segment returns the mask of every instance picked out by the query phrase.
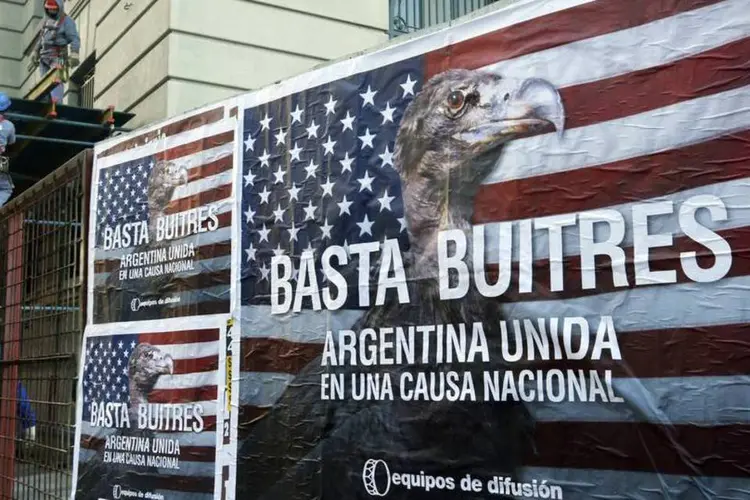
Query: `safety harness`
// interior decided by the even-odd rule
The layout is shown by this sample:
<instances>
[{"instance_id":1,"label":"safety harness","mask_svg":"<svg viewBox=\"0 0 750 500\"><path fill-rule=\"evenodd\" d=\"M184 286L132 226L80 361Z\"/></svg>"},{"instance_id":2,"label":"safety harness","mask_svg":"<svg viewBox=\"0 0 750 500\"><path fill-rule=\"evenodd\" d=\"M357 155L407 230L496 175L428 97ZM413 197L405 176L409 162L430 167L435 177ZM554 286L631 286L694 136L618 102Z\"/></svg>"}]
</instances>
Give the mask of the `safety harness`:
<instances>
[{"instance_id":1,"label":"safety harness","mask_svg":"<svg viewBox=\"0 0 750 500\"><path fill-rule=\"evenodd\" d=\"M67 82L69 78L69 66L67 45L64 46L51 44L49 45L44 45L44 41L50 33L52 33L51 40L57 38L57 32L67 16L66 12L62 12L54 24L49 24L45 21L43 25L41 34L42 40L39 54L40 58L51 58L56 59L56 64L61 70L60 78L62 82Z\"/></svg>"},{"instance_id":2,"label":"safety harness","mask_svg":"<svg viewBox=\"0 0 750 500\"><path fill-rule=\"evenodd\" d=\"M4 150L0 150L0 173L3 173L8 172L9 162L9 161L8 157L4 156ZM5 121L5 117L1 114L0 115L0 123L4 122Z\"/></svg>"}]
</instances>

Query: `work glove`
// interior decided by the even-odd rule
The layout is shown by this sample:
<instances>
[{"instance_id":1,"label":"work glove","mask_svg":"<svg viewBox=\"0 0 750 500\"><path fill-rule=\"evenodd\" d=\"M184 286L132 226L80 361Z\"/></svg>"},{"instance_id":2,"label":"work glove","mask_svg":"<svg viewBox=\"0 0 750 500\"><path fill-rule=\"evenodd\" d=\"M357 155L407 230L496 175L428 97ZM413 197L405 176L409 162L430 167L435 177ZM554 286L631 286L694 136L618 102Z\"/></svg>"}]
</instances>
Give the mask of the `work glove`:
<instances>
[{"instance_id":1,"label":"work glove","mask_svg":"<svg viewBox=\"0 0 750 500\"><path fill-rule=\"evenodd\" d=\"M35 426L29 428L24 431L24 439L27 441L35 441L36 437L35 430Z\"/></svg>"},{"instance_id":2,"label":"work glove","mask_svg":"<svg viewBox=\"0 0 750 500\"><path fill-rule=\"evenodd\" d=\"M70 65L72 68L77 67L80 63L79 53L71 51L70 54L69 59Z\"/></svg>"},{"instance_id":3,"label":"work glove","mask_svg":"<svg viewBox=\"0 0 750 500\"><path fill-rule=\"evenodd\" d=\"M38 52L34 52L31 59L34 66L38 66L40 62L40 56Z\"/></svg>"}]
</instances>

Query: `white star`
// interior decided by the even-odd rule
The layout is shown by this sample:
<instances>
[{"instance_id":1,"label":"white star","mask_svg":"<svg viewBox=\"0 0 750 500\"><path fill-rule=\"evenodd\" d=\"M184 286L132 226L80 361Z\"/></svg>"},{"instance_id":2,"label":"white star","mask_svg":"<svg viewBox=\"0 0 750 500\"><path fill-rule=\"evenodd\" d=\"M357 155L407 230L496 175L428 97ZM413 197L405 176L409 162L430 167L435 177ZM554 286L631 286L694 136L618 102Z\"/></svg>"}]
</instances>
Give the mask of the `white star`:
<instances>
[{"instance_id":1,"label":"white star","mask_svg":"<svg viewBox=\"0 0 750 500\"><path fill-rule=\"evenodd\" d=\"M357 179L357 180L361 185L359 191L360 192L361 192L365 189L367 189L372 192L372 183L374 179L373 177L369 177L369 172L366 171L364 177L361 179Z\"/></svg>"},{"instance_id":2,"label":"white star","mask_svg":"<svg viewBox=\"0 0 750 500\"><path fill-rule=\"evenodd\" d=\"M269 166L269 160L271 156L264 148L264 154L259 157L259 158L261 162L261 166Z\"/></svg>"},{"instance_id":3,"label":"white star","mask_svg":"<svg viewBox=\"0 0 750 500\"><path fill-rule=\"evenodd\" d=\"M297 233L298 233L300 229L295 227L294 222L291 227L288 230L290 234L290 241L297 241Z\"/></svg>"},{"instance_id":4,"label":"white star","mask_svg":"<svg viewBox=\"0 0 750 500\"><path fill-rule=\"evenodd\" d=\"M313 256L314 256L315 251L310 242L308 242L308 246L304 249L303 254L306 254L312 257Z\"/></svg>"},{"instance_id":5,"label":"white star","mask_svg":"<svg viewBox=\"0 0 750 500\"><path fill-rule=\"evenodd\" d=\"M308 138L316 138L317 136L317 132L320 126L316 124L314 120L313 120L310 126L306 129L308 134Z\"/></svg>"},{"instance_id":6,"label":"white star","mask_svg":"<svg viewBox=\"0 0 750 500\"><path fill-rule=\"evenodd\" d=\"M298 188L296 184L292 183L292 187L289 188L289 201L294 200L298 200L299 202L299 196L300 188Z\"/></svg>"},{"instance_id":7,"label":"white star","mask_svg":"<svg viewBox=\"0 0 750 500\"><path fill-rule=\"evenodd\" d=\"M375 135L371 134L369 130L369 128L367 128L365 134L361 136L359 136L359 138L362 142L362 147L368 146L373 149L373 142L372 142L375 137Z\"/></svg>"},{"instance_id":8,"label":"white star","mask_svg":"<svg viewBox=\"0 0 750 500\"><path fill-rule=\"evenodd\" d=\"M291 280L296 281L298 280L299 271L293 264L292 275Z\"/></svg>"},{"instance_id":9,"label":"white star","mask_svg":"<svg viewBox=\"0 0 750 500\"><path fill-rule=\"evenodd\" d=\"M336 142L332 140L332 139L329 135L327 142L323 144L325 150L324 154L334 154L334 148L336 144Z\"/></svg>"},{"instance_id":10,"label":"white star","mask_svg":"<svg viewBox=\"0 0 750 500\"><path fill-rule=\"evenodd\" d=\"M346 129L353 130L353 122L355 118L354 116L350 116L350 114L349 110L347 110L347 114L345 118L341 120L340 120L343 125L343 127L342 132L348 130Z\"/></svg>"},{"instance_id":11,"label":"white star","mask_svg":"<svg viewBox=\"0 0 750 500\"><path fill-rule=\"evenodd\" d=\"M284 183L284 175L285 173L281 165L279 165L277 170L278 171L274 172L275 180L274 184L275 183Z\"/></svg>"},{"instance_id":12,"label":"white star","mask_svg":"<svg viewBox=\"0 0 750 500\"><path fill-rule=\"evenodd\" d=\"M327 193L327 195L332 196L332 191L335 184L330 181L330 175L327 179L326 183L322 184L321 186L323 190L323 196L324 198Z\"/></svg>"},{"instance_id":13,"label":"white star","mask_svg":"<svg viewBox=\"0 0 750 500\"><path fill-rule=\"evenodd\" d=\"M381 160L382 160L382 164L381 167L385 167L387 165L393 166L393 160L394 154L389 149L388 145L386 145L384 153L378 155Z\"/></svg>"},{"instance_id":14,"label":"white star","mask_svg":"<svg viewBox=\"0 0 750 500\"><path fill-rule=\"evenodd\" d=\"M251 207L248 207L247 211L245 213L245 217L246 215L247 222L252 223L254 222L254 216L256 213L257 212L253 211Z\"/></svg>"},{"instance_id":15,"label":"white star","mask_svg":"<svg viewBox=\"0 0 750 500\"><path fill-rule=\"evenodd\" d=\"M401 226L400 228L400 232L405 232L407 228L405 216L397 219L399 222Z\"/></svg>"},{"instance_id":16,"label":"white star","mask_svg":"<svg viewBox=\"0 0 750 500\"><path fill-rule=\"evenodd\" d=\"M285 139L287 134L283 129L279 129L279 133L275 135L276 139L277 140L276 145L283 144L285 143Z\"/></svg>"},{"instance_id":17,"label":"white star","mask_svg":"<svg viewBox=\"0 0 750 500\"><path fill-rule=\"evenodd\" d=\"M374 96L376 95L377 91L372 91L371 86L368 85L368 91L359 95L364 99L363 107L367 105L368 103L374 106Z\"/></svg>"},{"instance_id":18,"label":"white star","mask_svg":"<svg viewBox=\"0 0 750 500\"><path fill-rule=\"evenodd\" d=\"M327 104L326 102L324 105L326 109L326 115L331 114L335 114L335 107L338 101L334 100L333 95L332 96L331 94L330 99Z\"/></svg>"},{"instance_id":19,"label":"white star","mask_svg":"<svg viewBox=\"0 0 750 500\"><path fill-rule=\"evenodd\" d=\"M317 207L313 205L311 199L307 207L303 207L303 209L305 213L305 220L314 220L315 216L314 213Z\"/></svg>"},{"instance_id":20,"label":"white star","mask_svg":"<svg viewBox=\"0 0 750 500\"><path fill-rule=\"evenodd\" d=\"M300 161L300 154L303 150L303 149L299 147L297 143L296 142L294 148L289 151L291 158L292 161L296 159L296 160Z\"/></svg>"},{"instance_id":21,"label":"white star","mask_svg":"<svg viewBox=\"0 0 750 500\"><path fill-rule=\"evenodd\" d=\"M259 242L263 242L264 241L269 242L268 237L270 233L271 230L266 228L266 224L264 222L263 224L263 229L258 231L260 236Z\"/></svg>"},{"instance_id":22,"label":"white star","mask_svg":"<svg viewBox=\"0 0 750 500\"><path fill-rule=\"evenodd\" d=\"M360 227L360 231L359 236L363 236L365 234L370 234L372 237L372 227L375 221L370 221L366 213L362 222L355 223Z\"/></svg>"},{"instance_id":23,"label":"white star","mask_svg":"<svg viewBox=\"0 0 750 500\"><path fill-rule=\"evenodd\" d=\"M272 120L272 119L267 113L265 117L263 120L260 121L260 122L262 126L262 130L266 130L270 128L270 124Z\"/></svg>"},{"instance_id":24,"label":"white star","mask_svg":"<svg viewBox=\"0 0 750 500\"><path fill-rule=\"evenodd\" d=\"M306 179L310 177L315 177L315 173L318 167L314 162L311 158L309 165L303 168L306 170L307 174Z\"/></svg>"},{"instance_id":25,"label":"white star","mask_svg":"<svg viewBox=\"0 0 750 500\"><path fill-rule=\"evenodd\" d=\"M257 250L253 247L252 242L249 247L250 248L244 249L247 254L247 260L248 262L254 260L255 260Z\"/></svg>"},{"instance_id":26,"label":"white star","mask_svg":"<svg viewBox=\"0 0 750 500\"><path fill-rule=\"evenodd\" d=\"M323 226L321 226L322 236L325 239L331 239L331 230L333 227L332 225L328 224L327 217Z\"/></svg>"},{"instance_id":27,"label":"white star","mask_svg":"<svg viewBox=\"0 0 750 500\"><path fill-rule=\"evenodd\" d=\"M296 122L302 122L301 118L302 116L303 110L298 107L300 106L296 104L295 111L291 112L292 122L293 125Z\"/></svg>"},{"instance_id":28,"label":"white star","mask_svg":"<svg viewBox=\"0 0 750 500\"><path fill-rule=\"evenodd\" d=\"M408 95L414 95L414 87L417 82L411 80L411 74L407 75L407 80L402 84L400 84L404 91L403 98L404 98Z\"/></svg>"},{"instance_id":29,"label":"white star","mask_svg":"<svg viewBox=\"0 0 750 500\"><path fill-rule=\"evenodd\" d=\"M251 133L250 135L249 133L247 138L244 142L245 146L245 151L254 151L254 145L256 141L256 139L252 138Z\"/></svg>"},{"instance_id":30,"label":"white star","mask_svg":"<svg viewBox=\"0 0 750 500\"><path fill-rule=\"evenodd\" d=\"M285 254L285 252L281 247L280 242L275 249L273 251L275 256L281 256Z\"/></svg>"},{"instance_id":31,"label":"white star","mask_svg":"<svg viewBox=\"0 0 750 500\"><path fill-rule=\"evenodd\" d=\"M340 210L340 215L343 215L345 213L351 215L350 208L353 202L348 201L348 200L345 194L341 202L337 203L338 206Z\"/></svg>"},{"instance_id":32,"label":"white star","mask_svg":"<svg viewBox=\"0 0 750 500\"><path fill-rule=\"evenodd\" d=\"M278 204L278 206L277 210L273 211L275 219L275 222L283 222L284 218L283 218L285 210L281 208L280 204Z\"/></svg>"},{"instance_id":33,"label":"white star","mask_svg":"<svg viewBox=\"0 0 750 500\"><path fill-rule=\"evenodd\" d=\"M293 200L298 200L298 196L299 192L301 189L299 188L293 183L291 188L289 189L290 201Z\"/></svg>"},{"instance_id":34,"label":"white star","mask_svg":"<svg viewBox=\"0 0 750 500\"><path fill-rule=\"evenodd\" d=\"M267 186L264 186L264 190L260 193L259 194L261 198L261 203L268 203L269 201L269 197L271 193L272 192L268 191Z\"/></svg>"},{"instance_id":35,"label":"white star","mask_svg":"<svg viewBox=\"0 0 750 500\"><path fill-rule=\"evenodd\" d=\"M339 161L342 166L342 173L346 171L352 172L352 164L355 159L356 158L350 158L348 152L345 153L345 158Z\"/></svg>"},{"instance_id":36,"label":"white star","mask_svg":"<svg viewBox=\"0 0 750 500\"><path fill-rule=\"evenodd\" d=\"M390 103L388 101L386 108L380 112L383 117L383 121L382 124L389 122L393 123L394 122L393 115L396 108L392 108L390 107Z\"/></svg>"},{"instance_id":37,"label":"white star","mask_svg":"<svg viewBox=\"0 0 750 500\"><path fill-rule=\"evenodd\" d=\"M391 202L396 198L388 195L388 190L386 189L382 197L377 199L381 206L380 209L381 213L384 209L391 211L392 211L391 204Z\"/></svg>"},{"instance_id":38,"label":"white star","mask_svg":"<svg viewBox=\"0 0 750 500\"><path fill-rule=\"evenodd\" d=\"M350 256L350 248L348 242L349 241L345 239L344 242L344 244L342 245L348 257L349 254Z\"/></svg>"},{"instance_id":39,"label":"white star","mask_svg":"<svg viewBox=\"0 0 750 500\"><path fill-rule=\"evenodd\" d=\"M267 280L270 272L270 270L264 263L262 267L260 268L261 274L261 280L259 281Z\"/></svg>"}]
</instances>

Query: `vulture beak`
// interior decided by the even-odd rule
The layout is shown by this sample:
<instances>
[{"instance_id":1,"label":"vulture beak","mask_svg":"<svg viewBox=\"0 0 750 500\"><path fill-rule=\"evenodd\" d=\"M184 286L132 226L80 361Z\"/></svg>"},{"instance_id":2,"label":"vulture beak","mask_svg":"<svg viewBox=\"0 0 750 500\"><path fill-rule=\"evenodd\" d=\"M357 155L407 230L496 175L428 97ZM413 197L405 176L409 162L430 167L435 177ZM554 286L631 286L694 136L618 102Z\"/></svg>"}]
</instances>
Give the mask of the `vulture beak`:
<instances>
[{"instance_id":1,"label":"vulture beak","mask_svg":"<svg viewBox=\"0 0 750 500\"><path fill-rule=\"evenodd\" d=\"M171 356L167 355L165 355L163 359L163 366L165 370L166 374L172 375L174 372L174 362Z\"/></svg>"},{"instance_id":2,"label":"vulture beak","mask_svg":"<svg viewBox=\"0 0 750 500\"><path fill-rule=\"evenodd\" d=\"M522 81L507 79L502 79L493 84L486 84L479 88L480 95L479 106L486 114L482 123L460 134L461 139L472 144L497 145L519 138L543 134L556 131L559 138L563 135L565 116L561 95L550 82L539 78L531 78Z\"/></svg>"}]
</instances>

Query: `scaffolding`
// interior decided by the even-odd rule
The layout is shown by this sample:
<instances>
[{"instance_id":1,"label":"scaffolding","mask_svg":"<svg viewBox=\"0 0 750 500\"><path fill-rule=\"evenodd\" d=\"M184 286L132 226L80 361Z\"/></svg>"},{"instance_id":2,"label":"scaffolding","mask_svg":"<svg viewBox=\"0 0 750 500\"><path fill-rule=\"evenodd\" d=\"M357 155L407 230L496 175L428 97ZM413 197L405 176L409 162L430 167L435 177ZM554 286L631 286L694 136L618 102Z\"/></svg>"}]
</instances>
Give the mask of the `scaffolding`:
<instances>
[{"instance_id":1,"label":"scaffolding","mask_svg":"<svg viewBox=\"0 0 750 500\"><path fill-rule=\"evenodd\" d=\"M53 69L29 94L29 98L36 96L37 100L31 99L14 99L10 109L2 114L16 126L16 143L9 147L6 154L9 159L9 171L15 187L14 196L19 195L84 149L91 148L97 142L116 134L129 131L122 126L135 116L131 113L118 112L111 106L104 109L92 109L63 105L53 101L43 101L44 89L56 82Z\"/></svg>"}]
</instances>

